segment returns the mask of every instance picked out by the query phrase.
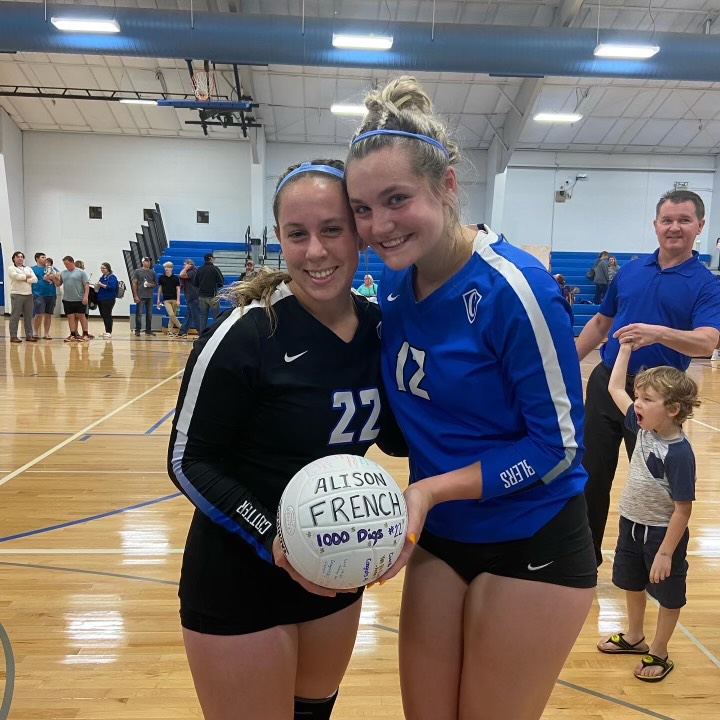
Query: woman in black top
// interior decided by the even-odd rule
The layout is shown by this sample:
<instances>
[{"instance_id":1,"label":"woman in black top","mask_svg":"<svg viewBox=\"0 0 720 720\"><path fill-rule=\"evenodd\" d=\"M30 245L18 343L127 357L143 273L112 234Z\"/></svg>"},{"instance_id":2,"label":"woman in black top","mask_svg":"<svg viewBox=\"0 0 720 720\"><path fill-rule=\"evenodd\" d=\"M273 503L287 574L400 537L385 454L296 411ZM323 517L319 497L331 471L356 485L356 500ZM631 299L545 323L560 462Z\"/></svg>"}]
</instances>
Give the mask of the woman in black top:
<instances>
[{"instance_id":1,"label":"woman in black top","mask_svg":"<svg viewBox=\"0 0 720 720\"><path fill-rule=\"evenodd\" d=\"M301 578L286 561L276 535L276 515L281 493L292 476L306 464L321 457L341 453L364 455L376 439L385 420L379 370L379 309L350 290L358 262L358 240L342 183L343 165L337 161L318 161L291 168L279 182L274 201L276 228L287 264L287 273L263 269L251 281L237 283L228 294L236 309L225 314L196 342L184 375L171 437L168 464L171 479L196 507L185 550L179 594L185 646L205 720L260 720L327 720L352 652L360 614L361 591L333 592Z\"/></svg>"}]
</instances>

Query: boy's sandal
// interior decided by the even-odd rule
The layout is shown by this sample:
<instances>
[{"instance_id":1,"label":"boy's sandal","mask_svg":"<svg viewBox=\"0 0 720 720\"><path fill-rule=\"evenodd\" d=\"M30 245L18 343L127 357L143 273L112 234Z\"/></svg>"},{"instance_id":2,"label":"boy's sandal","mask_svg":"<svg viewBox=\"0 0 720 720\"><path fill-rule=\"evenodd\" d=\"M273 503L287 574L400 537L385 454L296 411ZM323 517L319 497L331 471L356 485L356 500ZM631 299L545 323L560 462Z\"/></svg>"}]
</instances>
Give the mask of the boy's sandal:
<instances>
[{"instance_id":1,"label":"boy's sandal","mask_svg":"<svg viewBox=\"0 0 720 720\"><path fill-rule=\"evenodd\" d=\"M605 642L614 645L616 649L604 649L597 645L598 650L606 654L638 654L647 655L649 648L645 642L644 636L633 645L624 639L624 633L617 633L608 638ZM638 648L642 644L646 646L643 648Z\"/></svg>"},{"instance_id":2,"label":"boy's sandal","mask_svg":"<svg viewBox=\"0 0 720 720\"><path fill-rule=\"evenodd\" d=\"M668 657L664 658L651 654L646 654L641 661L643 667L661 666L663 670L660 674L652 676L646 676L635 673L635 677L639 680L646 682L658 682L664 679L674 668L674 663Z\"/></svg>"}]
</instances>

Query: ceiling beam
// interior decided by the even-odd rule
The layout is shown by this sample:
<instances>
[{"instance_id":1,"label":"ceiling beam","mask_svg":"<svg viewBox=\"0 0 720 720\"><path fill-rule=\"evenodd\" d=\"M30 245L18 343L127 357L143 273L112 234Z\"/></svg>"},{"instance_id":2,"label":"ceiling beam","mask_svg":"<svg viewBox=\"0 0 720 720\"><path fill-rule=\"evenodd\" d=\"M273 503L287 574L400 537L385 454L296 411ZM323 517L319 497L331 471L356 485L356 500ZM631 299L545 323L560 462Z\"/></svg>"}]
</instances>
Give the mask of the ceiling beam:
<instances>
[{"instance_id":1,"label":"ceiling beam","mask_svg":"<svg viewBox=\"0 0 720 720\"><path fill-rule=\"evenodd\" d=\"M500 173L504 172L508 165L519 140L530 119L535 103L541 92L544 84L544 78L527 78L522 81L520 89L512 105L512 109L508 112L502 131L502 149L498 156L498 166L490 170ZM570 27L578 16L582 7L584 0L563 0L558 7L553 23L553 27Z\"/></svg>"}]
</instances>

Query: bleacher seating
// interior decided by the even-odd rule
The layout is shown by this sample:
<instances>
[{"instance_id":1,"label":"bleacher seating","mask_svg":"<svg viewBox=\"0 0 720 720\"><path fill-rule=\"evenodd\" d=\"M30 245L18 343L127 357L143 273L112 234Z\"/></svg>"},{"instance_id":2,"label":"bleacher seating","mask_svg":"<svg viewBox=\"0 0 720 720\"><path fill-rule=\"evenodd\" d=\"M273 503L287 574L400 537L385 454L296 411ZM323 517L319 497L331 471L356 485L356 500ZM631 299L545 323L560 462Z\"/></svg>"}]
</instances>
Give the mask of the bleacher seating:
<instances>
[{"instance_id":1,"label":"bleacher seating","mask_svg":"<svg viewBox=\"0 0 720 720\"><path fill-rule=\"evenodd\" d=\"M561 251L552 251L550 259L551 267L549 271L553 274L562 274L567 285L579 288L580 292L575 297L575 304L573 305L574 321L573 329L576 337L585 325L597 312L600 306L592 303L595 293L595 284L586 277L586 273L593 265L597 257L597 253L589 252ZM611 252L621 267L636 256L642 257L648 253L633 252L621 253ZM706 264L710 262L712 256L700 254L700 260Z\"/></svg>"}]
</instances>

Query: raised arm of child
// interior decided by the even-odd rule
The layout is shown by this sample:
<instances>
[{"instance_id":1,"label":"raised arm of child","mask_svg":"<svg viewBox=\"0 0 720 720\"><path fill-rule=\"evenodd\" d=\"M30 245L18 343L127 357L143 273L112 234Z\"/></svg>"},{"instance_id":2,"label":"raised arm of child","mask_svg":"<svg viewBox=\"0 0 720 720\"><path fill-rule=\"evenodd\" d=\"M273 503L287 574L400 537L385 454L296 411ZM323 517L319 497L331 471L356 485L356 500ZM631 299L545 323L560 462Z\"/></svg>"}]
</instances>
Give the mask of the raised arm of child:
<instances>
[{"instance_id":1,"label":"raised arm of child","mask_svg":"<svg viewBox=\"0 0 720 720\"><path fill-rule=\"evenodd\" d=\"M633 401L626 391L626 379L629 360L632 350L632 342L621 342L618 354L614 364L608 386L608 390L615 403L624 416L628 409L633 403Z\"/></svg>"}]
</instances>

